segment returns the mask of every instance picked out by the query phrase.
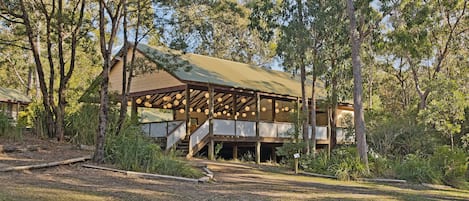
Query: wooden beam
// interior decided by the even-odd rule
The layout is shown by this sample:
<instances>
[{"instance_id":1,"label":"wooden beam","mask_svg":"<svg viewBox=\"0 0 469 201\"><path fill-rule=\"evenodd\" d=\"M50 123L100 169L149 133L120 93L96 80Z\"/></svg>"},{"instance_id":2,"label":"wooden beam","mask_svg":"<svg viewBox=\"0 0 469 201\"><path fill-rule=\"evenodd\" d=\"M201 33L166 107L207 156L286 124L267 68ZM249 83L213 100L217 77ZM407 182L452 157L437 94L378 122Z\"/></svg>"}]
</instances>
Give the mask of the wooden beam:
<instances>
[{"instance_id":1,"label":"wooden beam","mask_svg":"<svg viewBox=\"0 0 469 201\"><path fill-rule=\"evenodd\" d=\"M86 157L82 157L65 160L52 162L39 164L22 166L8 167L0 169L0 172L17 171L27 170L34 169L44 168L70 164L78 162L83 162L87 160L91 159L91 156L84 156Z\"/></svg>"},{"instance_id":2,"label":"wooden beam","mask_svg":"<svg viewBox=\"0 0 469 201\"><path fill-rule=\"evenodd\" d=\"M236 142L233 146L233 160L237 160L238 158L238 145Z\"/></svg>"},{"instance_id":3,"label":"wooden beam","mask_svg":"<svg viewBox=\"0 0 469 201\"><path fill-rule=\"evenodd\" d=\"M140 96L144 96L150 94L157 94L171 92L180 91L184 91L186 87L186 85L177 85L179 86L175 86L166 88L150 90L138 92L134 92L129 94L130 97Z\"/></svg>"}]
</instances>

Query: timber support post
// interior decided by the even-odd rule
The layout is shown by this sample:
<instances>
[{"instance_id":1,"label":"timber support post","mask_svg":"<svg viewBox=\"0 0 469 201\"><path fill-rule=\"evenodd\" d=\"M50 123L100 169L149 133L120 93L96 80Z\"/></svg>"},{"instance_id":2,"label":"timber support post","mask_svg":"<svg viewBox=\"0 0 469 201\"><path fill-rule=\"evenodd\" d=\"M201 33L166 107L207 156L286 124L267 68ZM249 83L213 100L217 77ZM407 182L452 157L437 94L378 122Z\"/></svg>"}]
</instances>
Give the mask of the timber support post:
<instances>
[{"instance_id":1,"label":"timber support post","mask_svg":"<svg viewBox=\"0 0 469 201\"><path fill-rule=\"evenodd\" d=\"M260 131L259 127L260 115L260 94L258 93L256 93L256 164L260 164L261 152Z\"/></svg>"},{"instance_id":2,"label":"timber support post","mask_svg":"<svg viewBox=\"0 0 469 201\"><path fill-rule=\"evenodd\" d=\"M208 147L208 159L211 160L215 160L214 151L214 143L213 122L214 104L213 100L214 96L214 92L212 84L208 86L209 100L209 137L210 141Z\"/></svg>"}]
</instances>

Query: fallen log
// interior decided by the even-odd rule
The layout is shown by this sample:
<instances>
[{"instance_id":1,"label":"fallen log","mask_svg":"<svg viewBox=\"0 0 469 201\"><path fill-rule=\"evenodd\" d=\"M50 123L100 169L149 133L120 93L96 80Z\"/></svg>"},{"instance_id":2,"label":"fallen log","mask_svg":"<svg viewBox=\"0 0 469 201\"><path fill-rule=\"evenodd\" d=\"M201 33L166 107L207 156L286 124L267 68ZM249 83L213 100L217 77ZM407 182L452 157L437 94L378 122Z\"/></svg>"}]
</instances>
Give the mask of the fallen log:
<instances>
[{"instance_id":1,"label":"fallen log","mask_svg":"<svg viewBox=\"0 0 469 201\"><path fill-rule=\"evenodd\" d=\"M109 171L123 173L127 175L131 175L144 178L156 178L161 179L159 178L175 180L181 181L198 183L201 182L205 182L206 178L196 179L182 177L172 176L147 173L136 172L132 171L128 171L111 168L98 166L86 164L83 164L82 167L95 169Z\"/></svg>"},{"instance_id":2,"label":"fallen log","mask_svg":"<svg viewBox=\"0 0 469 201\"><path fill-rule=\"evenodd\" d=\"M31 165L21 166L9 167L0 169L0 172L17 171L33 169L38 169L43 168L70 164L78 162L83 162L87 160L91 159L91 156L84 156L86 157L82 157L70 159L59 161L52 162L40 164Z\"/></svg>"}]
</instances>

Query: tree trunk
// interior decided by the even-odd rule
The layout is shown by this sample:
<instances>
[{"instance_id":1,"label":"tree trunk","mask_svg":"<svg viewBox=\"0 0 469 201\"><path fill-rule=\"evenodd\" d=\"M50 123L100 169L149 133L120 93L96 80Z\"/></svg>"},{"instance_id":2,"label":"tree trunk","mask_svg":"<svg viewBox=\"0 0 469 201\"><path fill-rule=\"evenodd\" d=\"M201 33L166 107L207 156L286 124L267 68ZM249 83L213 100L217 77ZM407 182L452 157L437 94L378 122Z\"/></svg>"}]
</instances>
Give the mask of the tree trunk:
<instances>
[{"instance_id":1,"label":"tree trunk","mask_svg":"<svg viewBox=\"0 0 469 201\"><path fill-rule=\"evenodd\" d=\"M347 9L350 20L350 24L349 31L352 49L352 60L354 83L354 89L353 93L354 99L354 115L355 131L357 143L357 147L361 161L365 164L368 170L368 163L367 148L365 130L364 118L362 102L362 93L363 89L362 84L361 65L360 56L360 39L357 30L355 14L354 8L352 0L347 0Z\"/></svg>"},{"instance_id":2,"label":"tree trunk","mask_svg":"<svg viewBox=\"0 0 469 201\"><path fill-rule=\"evenodd\" d=\"M312 132L311 139L311 152L313 156L314 158L316 154L316 104L315 93L315 89L316 75L313 74L312 89L311 109L311 134Z\"/></svg>"},{"instance_id":3,"label":"tree trunk","mask_svg":"<svg viewBox=\"0 0 469 201\"><path fill-rule=\"evenodd\" d=\"M330 145L331 149L335 147L337 143L337 117L336 113L338 105L337 85L337 78L335 74L332 77L332 101L331 118L327 120L330 121L331 127Z\"/></svg>"}]
</instances>

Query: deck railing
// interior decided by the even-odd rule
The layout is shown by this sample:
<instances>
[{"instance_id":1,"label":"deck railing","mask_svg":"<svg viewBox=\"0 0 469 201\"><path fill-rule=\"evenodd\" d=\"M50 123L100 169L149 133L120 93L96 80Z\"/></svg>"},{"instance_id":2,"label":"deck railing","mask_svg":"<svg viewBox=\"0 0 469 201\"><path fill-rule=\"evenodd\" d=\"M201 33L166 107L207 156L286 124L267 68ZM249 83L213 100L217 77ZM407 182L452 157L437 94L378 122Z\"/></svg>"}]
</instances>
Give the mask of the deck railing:
<instances>
[{"instance_id":1,"label":"deck railing","mask_svg":"<svg viewBox=\"0 0 469 201\"><path fill-rule=\"evenodd\" d=\"M157 122L141 123L142 128L143 132L150 136L151 137L156 137L154 138L161 137L167 137L175 128L183 123L183 121L167 121L163 122Z\"/></svg>"}]
</instances>

